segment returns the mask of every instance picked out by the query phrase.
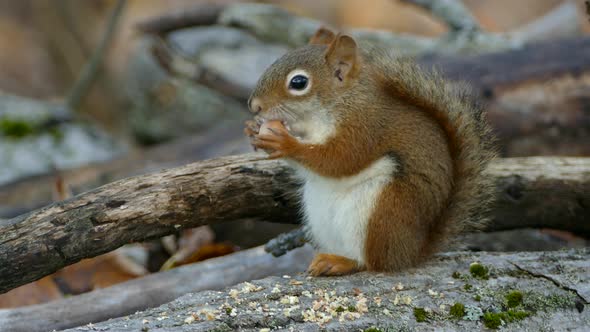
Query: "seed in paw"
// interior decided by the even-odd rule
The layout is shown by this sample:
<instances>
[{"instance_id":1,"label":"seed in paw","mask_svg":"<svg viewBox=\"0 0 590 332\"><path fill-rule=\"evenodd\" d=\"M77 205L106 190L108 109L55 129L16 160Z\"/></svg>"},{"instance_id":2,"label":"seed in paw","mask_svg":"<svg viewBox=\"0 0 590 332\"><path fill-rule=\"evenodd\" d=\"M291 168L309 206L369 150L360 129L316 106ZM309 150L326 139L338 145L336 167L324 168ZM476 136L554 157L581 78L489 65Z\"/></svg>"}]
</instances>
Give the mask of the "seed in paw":
<instances>
[{"instance_id":1,"label":"seed in paw","mask_svg":"<svg viewBox=\"0 0 590 332\"><path fill-rule=\"evenodd\" d=\"M262 124L259 131L259 135L271 135L273 134L271 130L272 129L277 129L284 128L284 126L281 121L277 120L269 120L271 121L267 121Z\"/></svg>"}]
</instances>

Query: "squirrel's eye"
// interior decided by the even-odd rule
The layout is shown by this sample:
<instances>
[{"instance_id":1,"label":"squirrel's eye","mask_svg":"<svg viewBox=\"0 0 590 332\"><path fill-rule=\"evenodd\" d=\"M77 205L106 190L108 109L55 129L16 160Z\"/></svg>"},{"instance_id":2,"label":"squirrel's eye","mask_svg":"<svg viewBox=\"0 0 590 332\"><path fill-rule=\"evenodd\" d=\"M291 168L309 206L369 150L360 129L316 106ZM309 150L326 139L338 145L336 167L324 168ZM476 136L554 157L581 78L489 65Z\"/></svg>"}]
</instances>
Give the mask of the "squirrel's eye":
<instances>
[{"instance_id":1,"label":"squirrel's eye","mask_svg":"<svg viewBox=\"0 0 590 332\"><path fill-rule=\"evenodd\" d=\"M305 70L299 69L295 69L288 74L286 80L286 87L290 95L297 96L302 96L306 94L310 91L313 81L309 74Z\"/></svg>"},{"instance_id":2,"label":"squirrel's eye","mask_svg":"<svg viewBox=\"0 0 590 332\"><path fill-rule=\"evenodd\" d=\"M308 78L302 75L297 75L292 78L291 79L289 83L289 89L298 90L298 91L303 90L307 87L308 82Z\"/></svg>"}]
</instances>

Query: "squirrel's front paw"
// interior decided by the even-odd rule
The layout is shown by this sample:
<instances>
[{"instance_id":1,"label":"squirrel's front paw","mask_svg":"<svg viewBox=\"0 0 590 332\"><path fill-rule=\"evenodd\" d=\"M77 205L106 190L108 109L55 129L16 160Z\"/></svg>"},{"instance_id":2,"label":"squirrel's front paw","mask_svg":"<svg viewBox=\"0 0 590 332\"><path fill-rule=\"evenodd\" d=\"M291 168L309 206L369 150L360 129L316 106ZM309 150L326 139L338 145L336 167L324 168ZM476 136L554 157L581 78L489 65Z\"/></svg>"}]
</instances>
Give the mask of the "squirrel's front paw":
<instances>
[{"instance_id":1,"label":"squirrel's front paw","mask_svg":"<svg viewBox=\"0 0 590 332\"><path fill-rule=\"evenodd\" d=\"M313 276L338 276L352 274L362 270L357 261L338 255L321 253L316 255L308 268L308 273Z\"/></svg>"},{"instance_id":2,"label":"squirrel's front paw","mask_svg":"<svg viewBox=\"0 0 590 332\"><path fill-rule=\"evenodd\" d=\"M252 144L255 148L259 148L269 152L269 158L272 159L291 156L295 154L300 145L296 138L292 136L284 126L280 125L266 128L265 133L256 135L252 138Z\"/></svg>"}]
</instances>

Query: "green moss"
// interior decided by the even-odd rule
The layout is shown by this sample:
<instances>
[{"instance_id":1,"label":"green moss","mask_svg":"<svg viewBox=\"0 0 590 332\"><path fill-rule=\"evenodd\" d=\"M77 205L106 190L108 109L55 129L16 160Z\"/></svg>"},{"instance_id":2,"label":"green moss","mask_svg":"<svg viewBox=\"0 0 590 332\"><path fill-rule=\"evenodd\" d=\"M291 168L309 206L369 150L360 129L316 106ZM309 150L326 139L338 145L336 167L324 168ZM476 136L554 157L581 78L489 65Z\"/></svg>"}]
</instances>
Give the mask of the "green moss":
<instances>
[{"instance_id":1,"label":"green moss","mask_svg":"<svg viewBox=\"0 0 590 332\"><path fill-rule=\"evenodd\" d=\"M416 307L413 309L413 313L415 318L417 322L423 322L427 321L428 317L428 315L425 309L424 308Z\"/></svg>"},{"instance_id":2,"label":"green moss","mask_svg":"<svg viewBox=\"0 0 590 332\"><path fill-rule=\"evenodd\" d=\"M526 311L521 311L509 310L505 313L508 315L508 321L510 322L515 321L522 320L527 317L528 317L532 314L531 313Z\"/></svg>"},{"instance_id":3,"label":"green moss","mask_svg":"<svg viewBox=\"0 0 590 332\"><path fill-rule=\"evenodd\" d=\"M355 306L350 305L350 306L347 307L347 310L350 312L355 312L357 311Z\"/></svg>"},{"instance_id":4,"label":"green moss","mask_svg":"<svg viewBox=\"0 0 590 332\"><path fill-rule=\"evenodd\" d=\"M230 315L232 312L232 308L230 307L226 307L225 309L225 313L228 315Z\"/></svg>"},{"instance_id":5,"label":"green moss","mask_svg":"<svg viewBox=\"0 0 590 332\"><path fill-rule=\"evenodd\" d=\"M382 332L382 330L378 328L374 327L371 327L366 329L365 328L364 332Z\"/></svg>"},{"instance_id":6,"label":"green moss","mask_svg":"<svg viewBox=\"0 0 590 332\"><path fill-rule=\"evenodd\" d=\"M483 322L486 327L492 329L496 329L503 325L503 324L521 320L525 318L530 316L530 313L526 311L521 311L509 310L505 312L494 313L490 312L485 313L483 317Z\"/></svg>"},{"instance_id":7,"label":"green moss","mask_svg":"<svg viewBox=\"0 0 590 332\"><path fill-rule=\"evenodd\" d=\"M510 292L505 296L506 302L508 308L513 308L519 306L523 301L523 296L522 292L515 290Z\"/></svg>"},{"instance_id":8,"label":"green moss","mask_svg":"<svg viewBox=\"0 0 590 332\"><path fill-rule=\"evenodd\" d=\"M340 313L345 311L345 309L341 306L340 306L336 308L335 311L335 312Z\"/></svg>"},{"instance_id":9,"label":"green moss","mask_svg":"<svg viewBox=\"0 0 590 332\"><path fill-rule=\"evenodd\" d=\"M465 284L463 288L464 288L464 290L468 291L472 290L473 286L470 284Z\"/></svg>"},{"instance_id":10,"label":"green moss","mask_svg":"<svg viewBox=\"0 0 590 332\"><path fill-rule=\"evenodd\" d=\"M5 136L15 138L21 138L33 134L34 128L28 123L23 121L10 119L6 118L2 118L0 121L0 133Z\"/></svg>"},{"instance_id":11,"label":"green moss","mask_svg":"<svg viewBox=\"0 0 590 332\"><path fill-rule=\"evenodd\" d=\"M457 279L461 278L461 273L460 273L457 271L456 271L452 273L452 278Z\"/></svg>"},{"instance_id":12,"label":"green moss","mask_svg":"<svg viewBox=\"0 0 590 332\"><path fill-rule=\"evenodd\" d=\"M487 280L489 277L489 269L481 264L479 263L472 263L470 266L469 270L471 275L475 278Z\"/></svg>"},{"instance_id":13,"label":"green moss","mask_svg":"<svg viewBox=\"0 0 590 332\"><path fill-rule=\"evenodd\" d=\"M492 329L498 329L502 324L502 320L499 314L489 312L485 312L483 318L483 322L485 327Z\"/></svg>"},{"instance_id":14,"label":"green moss","mask_svg":"<svg viewBox=\"0 0 590 332\"><path fill-rule=\"evenodd\" d=\"M454 305L450 307L450 309L449 314L455 318L459 319L463 317L465 314L466 313L464 304L460 303L455 303Z\"/></svg>"},{"instance_id":15,"label":"green moss","mask_svg":"<svg viewBox=\"0 0 590 332\"><path fill-rule=\"evenodd\" d=\"M481 296L479 295L475 295L474 298L474 300L479 302L480 300L481 302Z\"/></svg>"}]
</instances>

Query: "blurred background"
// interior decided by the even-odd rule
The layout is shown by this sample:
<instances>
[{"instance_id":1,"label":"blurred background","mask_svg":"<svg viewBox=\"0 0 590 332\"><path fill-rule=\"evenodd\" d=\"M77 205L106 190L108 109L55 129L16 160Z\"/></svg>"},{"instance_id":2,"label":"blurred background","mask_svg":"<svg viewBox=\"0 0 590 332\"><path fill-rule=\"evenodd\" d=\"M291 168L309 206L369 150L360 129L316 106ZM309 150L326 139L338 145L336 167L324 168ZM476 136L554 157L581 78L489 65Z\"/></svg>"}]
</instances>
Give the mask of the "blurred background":
<instances>
[{"instance_id":1,"label":"blurred background","mask_svg":"<svg viewBox=\"0 0 590 332\"><path fill-rule=\"evenodd\" d=\"M248 91L266 66L298 42L253 32L234 23L216 24L221 7L209 6L210 16L200 6L233 4L238 1L150 0L131 0L124 2L112 0L0 0L0 219L7 219L121 178L158 170L212 157L252 151L242 133L242 122L249 117L245 103ZM590 132L590 86L587 81L555 80L555 72L544 72L541 65L530 70L542 73L529 80L499 72L476 84L489 105L500 136L502 156L560 155L583 156L590 154L588 139ZM36 282L0 295L0 309L43 302L104 287L156 271L221 255L261 244L292 227L271 223L234 223L191 230L149 243L127 246L113 253L83 261ZM468 78L479 75L477 69L501 60L479 58L483 52L492 54L541 43L550 56L568 52L567 46L560 46L563 40L578 40L590 32L590 25L583 1L539 0L464 0L465 5L484 31L494 38L503 38L498 49L470 47L431 48L408 52L428 64L449 64L450 74L465 59L474 59L476 65L460 74ZM416 36L417 40L444 40L450 31L445 22L423 8L394 0L365 0L289 1L258 1L276 4L296 15L321 21L333 27L375 29L402 36ZM586 245L586 240L569 233L548 230L506 232L467 239L466 247L476 250L542 250ZM506 109L521 114L519 126L507 126L514 120L505 114ZM566 63L555 67L569 74L573 69Z\"/></svg>"}]
</instances>

